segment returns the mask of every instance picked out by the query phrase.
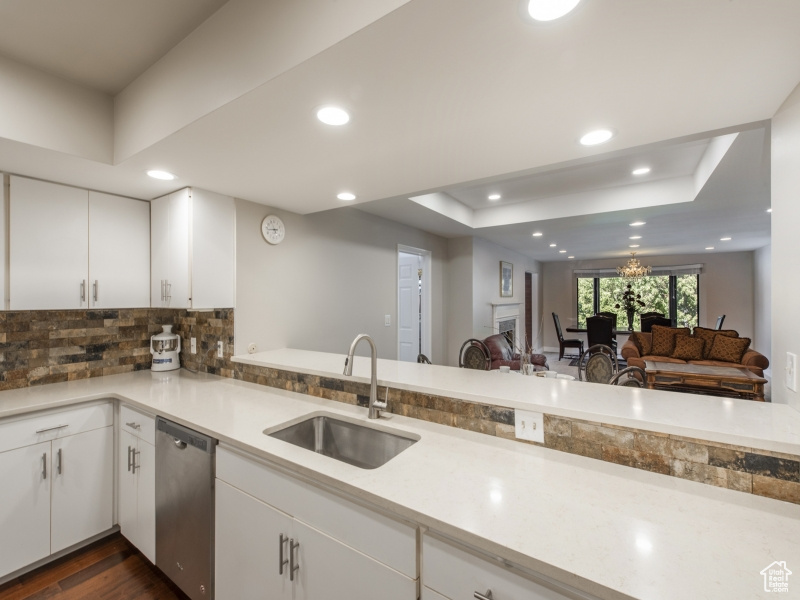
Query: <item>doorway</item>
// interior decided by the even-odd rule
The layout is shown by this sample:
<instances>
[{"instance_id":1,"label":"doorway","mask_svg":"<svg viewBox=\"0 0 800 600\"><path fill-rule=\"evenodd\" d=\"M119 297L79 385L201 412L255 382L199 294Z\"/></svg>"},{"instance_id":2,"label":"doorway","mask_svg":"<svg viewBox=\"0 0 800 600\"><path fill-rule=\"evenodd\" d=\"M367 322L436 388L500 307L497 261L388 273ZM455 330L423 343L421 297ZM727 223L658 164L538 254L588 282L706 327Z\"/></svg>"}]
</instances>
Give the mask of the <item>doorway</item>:
<instances>
[{"instance_id":1,"label":"doorway","mask_svg":"<svg viewBox=\"0 0 800 600\"><path fill-rule=\"evenodd\" d=\"M399 361L416 362L419 353L431 358L431 252L427 250L398 245L398 264L397 275L398 281L397 330L398 348L397 355Z\"/></svg>"}]
</instances>

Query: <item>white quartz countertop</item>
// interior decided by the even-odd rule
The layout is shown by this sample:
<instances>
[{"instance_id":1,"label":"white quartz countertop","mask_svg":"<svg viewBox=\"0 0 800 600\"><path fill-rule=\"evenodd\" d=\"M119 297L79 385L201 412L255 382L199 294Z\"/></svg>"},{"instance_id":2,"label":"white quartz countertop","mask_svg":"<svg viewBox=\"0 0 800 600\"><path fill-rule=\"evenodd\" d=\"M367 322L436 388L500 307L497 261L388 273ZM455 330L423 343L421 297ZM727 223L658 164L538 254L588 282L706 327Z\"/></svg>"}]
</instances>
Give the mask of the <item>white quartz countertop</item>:
<instances>
[{"instance_id":1,"label":"white quartz countertop","mask_svg":"<svg viewBox=\"0 0 800 600\"><path fill-rule=\"evenodd\" d=\"M378 469L364 470L263 435L263 430L320 410L367 421L366 409L230 379L179 371L165 373L141 372L0 392L0 418L102 398L115 398L201 431L306 478L310 478L477 548L602 598L697 599L768 598L760 571L775 561L785 560L790 571L800 566L800 506L710 486L395 415L380 418L381 425L421 436L417 443ZM790 583L790 597L798 597L800 586Z\"/></svg>"},{"instance_id":2,"label":"white quartz countertop","mask_svg":"<svg viewBox=\"0 0 800 600\"><path fill-rule=\"evenodd\" d=\"M787 405L656 390L638 389L520 375L515 373L486 372L438 365L430 365L378 359L378 383L396 388L513 408L538 411L554 415L635 428L790 454L800 454L800 413ZM343 378L345 355L292 349L281 349L233 357L235 362L323 376ZM370 382L370 361L369 357L355 356L352 379L363 382Z\"/></svg>"}]
</instances>

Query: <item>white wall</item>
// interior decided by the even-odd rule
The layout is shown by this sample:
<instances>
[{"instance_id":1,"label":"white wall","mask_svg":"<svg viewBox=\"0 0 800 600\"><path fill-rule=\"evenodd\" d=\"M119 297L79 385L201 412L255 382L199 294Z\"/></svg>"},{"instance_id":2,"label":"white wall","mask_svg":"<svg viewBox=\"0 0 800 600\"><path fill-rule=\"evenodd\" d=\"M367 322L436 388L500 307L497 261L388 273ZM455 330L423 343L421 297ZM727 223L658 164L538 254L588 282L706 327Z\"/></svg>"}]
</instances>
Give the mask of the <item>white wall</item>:
<instances>
[{"instance_id":1,"label":"white wall","mask_svg":"<svg viewBox=\"0 0 800 600\"><path fill-rule=\"evenodd\" d=\"M754 329L753 346L771 357L772 333L771 303L772 287L771 245L767 245L754 251Z\"/></svg>"},{"instance_id":2,"label":"white wall","mask_svg":"<svg viewBox=\"0 0 800 600\"><path fill-rule=\"evenodd\" d=\"M445 239L350 208L346 208L303 216L236 199L237 259L235 333L236 354L246 353L248 344L255 342L260 350L287 347L345 354L357 333L369 333L375 340L380 358L395 359L397 354L397 243L432 251L432 362L441 364L445 361L446 327L443 307L448 243ZM275 246L267 244L261 236L260 223L267 214L279 215L286 227L285 241ZM386 313L392 316L392 326L383 326ZM367 345L359 348L359 354L366 354Z\"/></svg>"},{"instance_id":3,"label":"white wall","mask_svg":"<svg viewBox=\"0 0 800 600\"><path fill-rule=\"evenodd\" d=\"M699 325L713 328L718 315L726 314L724 327L738 330L740 336L754 338L754 267L753 252L734 252L730 253L712 253L696 255L674 255L642 258L643 265L664 266L703 263L703 271L700 277L700 314ZM582 261L553 262L543 263L543 312L545 316L544 347L558 350L558 343L551 312L558 312L563 330L577 325L577 285L573 271L577 269L598 268L612 268L624 263L625 258ZM770 348L755 347L769 357ZM564 331L565 337L579 337L579 334L568 334Z\"/></svg>"},{"instance_id":4,"label":"white wall","mask_svg":"<svg viewBox=\"0 0 800 600\"><path fill-rule=\"evenodd\" d=\"M771 157L772 229L772 278L775 288L772 298L772 319L775 325L772 336L772 401L787 403L800 411L800 394L787 388L785 384L784 372L786 364L786 353L790 352L800 356L800 322L797 317L800 304L800 278L798 274L798 235L800 224L800 84L790 95L773 118L771 132L772 138Z\"/></svg>"},{"instance_id":5,"label":"white wall","mask_svg":"<svg viewBox=\"0 0 800 600\"><path fill-rule=\"evenodd\" d=\"M463 342L473 336L472 312L473 308L473 289L472 285L473 259L473 238L469 237L448 239L447 288L446 314L447 324L447 352L444 364L458 366L458 353Z\"/></svg>"}]
</instances>

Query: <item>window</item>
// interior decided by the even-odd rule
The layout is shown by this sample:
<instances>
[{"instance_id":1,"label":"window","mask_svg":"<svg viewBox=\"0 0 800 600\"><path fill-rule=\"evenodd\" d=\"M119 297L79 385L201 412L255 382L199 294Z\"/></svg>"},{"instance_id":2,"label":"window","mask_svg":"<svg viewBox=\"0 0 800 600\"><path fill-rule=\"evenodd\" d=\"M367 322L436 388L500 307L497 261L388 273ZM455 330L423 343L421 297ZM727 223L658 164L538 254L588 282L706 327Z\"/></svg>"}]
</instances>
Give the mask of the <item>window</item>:
<instances>
[{"instance_id":1,"label":"window","mask_svg":"<svg viewBox=\"0 0 800 600\"><path fill-rule=\"evenodd\" d=\"M577 277L577 305L578 327L582 328L586 327L586 318L600 312L611 312L617 314L617 322L621 330L627 325L627 317L624 308L615 309L615 305L619 303L626 286L631 283L633 291L640 296L645 305L639 312L659 312L670 318L680 326L695 327L699 321L699 274L684 274L682 275L653 275L633 282L619 277ZM633 327L638 331L641 327L639 313L634 316Z\"/></svg>"}]
</instances>

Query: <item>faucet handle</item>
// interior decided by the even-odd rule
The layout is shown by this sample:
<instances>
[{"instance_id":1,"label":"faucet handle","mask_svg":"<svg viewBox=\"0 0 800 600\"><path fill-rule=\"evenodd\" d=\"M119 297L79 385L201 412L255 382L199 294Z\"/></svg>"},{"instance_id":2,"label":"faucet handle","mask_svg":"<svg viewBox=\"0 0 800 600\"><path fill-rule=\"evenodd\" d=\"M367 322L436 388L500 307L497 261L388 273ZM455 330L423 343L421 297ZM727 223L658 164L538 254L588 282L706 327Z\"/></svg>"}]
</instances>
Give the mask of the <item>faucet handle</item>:
<instances>
[{"instance_id":1,"label":"faucet handle","mask_svg":"<svg viewBox=\"0 0 800 600\"><path fill-rule=\"evenodd\" d=\"M346 357L345 360L344 366L343 375L347 376L348 375L348 371L349 357Z\"/></svg>"},{"instance_id":2,"label":"faucet handle","mask_svg":"<svg viewBox=\"0 0 800 600\"><path fill-rule=\"evenodd\" d=\"M385 389L385 394L384 399L382 402L377 400L377 398L373 405L373 406L377 408L382 410L386 410L388 407L388 385Z\"/></svg>"}]
</instances>

